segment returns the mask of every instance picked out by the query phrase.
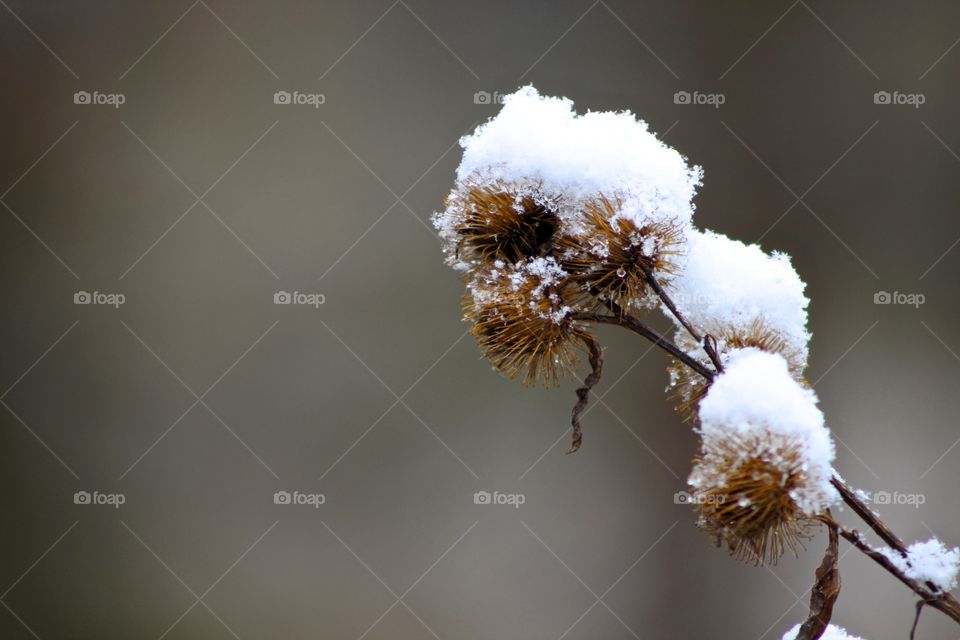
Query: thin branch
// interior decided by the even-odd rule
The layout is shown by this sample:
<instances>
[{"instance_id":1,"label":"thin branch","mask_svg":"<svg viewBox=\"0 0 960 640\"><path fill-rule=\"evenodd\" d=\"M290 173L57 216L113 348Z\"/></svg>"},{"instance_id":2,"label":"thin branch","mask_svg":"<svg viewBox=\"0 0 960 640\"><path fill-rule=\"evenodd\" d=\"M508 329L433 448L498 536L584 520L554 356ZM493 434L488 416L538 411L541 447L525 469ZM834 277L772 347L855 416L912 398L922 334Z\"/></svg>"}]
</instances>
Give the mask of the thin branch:
<instances>
[{"instance_id":1,"label":"thin branch","mask_svg":"<svg viewBox=\"0 0 960 640\"><path fill-rule=\"evenodd\" d=\"M844 502L889 546L899 551L902 555L906 556L906 547L902 541L856 494L844 481L835 476L831 480L831 484L837 489Z\"/></svg>"},{"instance_id":2,"label":"thin branch","mask_svg":"<svg viewBox=\"0 0 960 640\"><path fill-rule=\"evenodd\" d=\"M660 284L656 277L651 271L646 271L645 276L646 281L663 303L693 338L699 344L703 347L718 373L724 371L715 347L715 342L711 336L704 336L699 333L685 317L680 311L669 295Z\"/></svg>"},{"instance_id":3,"label":"thin branch","mask_svg":"<svg viewBox=\"0 0 960 640\"><path fill-rule=\"evenodd\" d=\"M937 609L960 624L960 603L950 593L943 593L931 582L922 585L907 576L892 563L887 556L873 549L861 539L860 532L841 529L839 533L859 550L879 564L917 594L926 605ZM831 481L843 500L881 539L888 546L899 552L903 557L907 557L907 549L902 541L856 494L848 485L835 476Z\"/></svg>"},{"instance_id":4,"label":"thin branch","mask_svg":"<svg viewBox=\"0 0 960 640\"><path fill-rule=\"evenodd\" d=\"M923 608L927 603L923 600L919 600L916 604L916 610L914 620L910 632L909 640L915 640L916 631L918 627L920 616L922 612Z\"/></svg>"},{"instance_id":5,"label":"thin branch","mask_svg":"<svg viewBox=\"0 0 960 640\"><path fill-rule=\"evenodd\" d=\"M934 594L897 568L886 555L870 547L862 538L858 531L840 528L839 532L842 537L889 572L909 588L922 599L925 604L942 612L956 622L960 623L960 603L948 593Z\"/></svg>"},{"instance_id":6,"label":"thin branch","mask_svg":"<svg viewBox=\"0 0 960 640\"><path fill-rule=\"evenodd\" d=\"M631 330L646 338L662 349L688 366L709 381L713 380L715 374L701 364L671 342L643 323L632 316L615 316L593 313L582 312L575 315L576 319L585 321L618 326Z\"/></svg>"},{"instance_id":7,"label":"thin branch","mask_svg":"<svg viewBox=\"0 0 960 640\"><path fill-rule=\"evenodd\" d=\"M582 436L580 418L587 405L590 392L599 381L602 373L603 359L602 349L596 339L591 336L585 336L583 340L588 351L589 362L591 366L591 373L585 378L583 386L577 389L578 400L573 409L571 420L573 429L570 449L567 453L573 453L580 448L582 441Z\"/></svg>"}]
</instances>

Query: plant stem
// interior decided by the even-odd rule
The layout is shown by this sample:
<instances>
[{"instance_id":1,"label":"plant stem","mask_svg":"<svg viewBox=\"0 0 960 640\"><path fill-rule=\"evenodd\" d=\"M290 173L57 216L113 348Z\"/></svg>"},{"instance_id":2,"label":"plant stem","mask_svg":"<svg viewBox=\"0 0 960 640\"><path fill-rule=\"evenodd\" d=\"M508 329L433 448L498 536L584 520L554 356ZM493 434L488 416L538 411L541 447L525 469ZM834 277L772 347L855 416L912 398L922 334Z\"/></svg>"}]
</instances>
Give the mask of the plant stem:
<instances>
[{"instance_id":1,"label":"plant stem","mask_svg":"<svg viewBox=\"0 0 960 640\"><path fill-rule=\"evenodd\" d=\"M867 543L863 541L858 531L840 528L839 532L842 537L852 544L859 550L885 569L913 591L917 595L921 598L925 605L939 610L956 622L960 624L960 603L950 593L934 594L899 570L890 560L887 556L880 552L871 548Z\"/></svg>"},{"instance_id":2,"label":"plant stem","mask_svg":"<svg viewBox=\"0 0 960 640\"><path fill-rule=\"evenodd\" d=\"M906 556L906 547L902 541L856 494L845 482L835 476L831 480L831 484L837 489L843 501L889 546Z\"/></svg>"},{"instance_id":3,"label":"plant stem","mask_svg":"<svg viewBox=\"0 0 960 640\"><path fill-rule=\"evenodd\" d=\"M841 582L839 570L838 535L838 527L830 518L829 509L825 521L829 528L829 534L828 545L821 564L816 571L816 580L811 592L809 617L802 625L795 640L816 640L822 637L830 622L835 604L841 590Z\"/></svg>"},{"instance_id":4,"label":"plant stem","mask_svg":"<svg viewBox=\"0 0 960 640\"><path fill-rule=\"evenodd\" d=\"M718 373L722 372L723 368L711 337L704 337L698 332L679 310L669 295L662 287L653 273L648 270L645 275L646 282L654 291L663 303L697 343L703 347Z\"/></svg>"},{"instance_id":5,"label":"plant stem","mask_svg":"<svg viewBox=\"0 0 960 640\"><path fill-rule=\"evenodd\" d=\"M574 315L576 319L585 321L618 326L628 329L646 338L665 351L704 377L707 381L712 381L715 374L701 364L671 342L643 323L632 316L616 316L585 312Z\"/></svg>"},{"instance_id":6,"label":"plant stem","mask_svg":"<svg viewBox=\"0 0 960 640\"><path fill-rule=\"evenodd\" d=\"M576 390L578 400L572 411L571 420L573 430L570 448L567 453L574 453L580 448L582 441L582 436L580 418L587 405L590 392L599 381L602 373L603 357L602 350L597 340L591 336L582 338L587 348L591 372L584 380L584 385Z\"/></svg>"},{"instance_id":7,"label":"plant stem","mask_svg":"<svg viewBox=\"0 0 960 640\"><path fill-rule=\"evenodd\" d=\"M841 535L861 551L873 559L914 591L926 604L943 612L960 624L960 603L950 593L938 593L937 585L927 582L924 586L911 579L894 566L886 556L871 548L862 539L859 532L841 529ZM901 539L839 478L834 477L831 481L843 500L887 545L906 557L907 549Z\"/></svg>"}]
</instances>

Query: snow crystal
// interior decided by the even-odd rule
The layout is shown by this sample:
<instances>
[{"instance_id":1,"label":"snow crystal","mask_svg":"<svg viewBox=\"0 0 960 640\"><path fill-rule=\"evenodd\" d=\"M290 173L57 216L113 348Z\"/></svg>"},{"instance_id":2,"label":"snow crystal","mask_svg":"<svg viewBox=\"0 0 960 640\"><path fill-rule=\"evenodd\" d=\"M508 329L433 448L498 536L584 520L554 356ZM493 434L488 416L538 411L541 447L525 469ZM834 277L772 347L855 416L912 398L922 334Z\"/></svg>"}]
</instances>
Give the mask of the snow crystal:
<instances>
[{"instance_id":1,"label":"snow crystal","mask_svg":"<svg viewBox=\"0 0 960 640\"><path fill-rule=\"evenodd\" d=\"M717 376L699 406L700 430L706 447L712 442L736 438L747 440L758 435L776 442L781 441L799 447L807 481L792 497L799 508L806 513L817 513L839 498L830 482L835 451L829 431L824 424L824 417L817 405L816 394L793 379L783 356L750 348L733 352L728 359L724 372ZM770 450L774 451L778 448L771 445Z\"/></svg>"},{"instance_id":2,"label":"snow crystal","mask_svg":"<svg viewBox=\"0 0 960 640\"><path fill-rule=\"evenodd\" d=\"M808 299L804 294L805 285L791 264L789 256L777 252L767 255L758 245L748 245L714 232L691 230L688 234L688 244L685 257L680 260L680 272L669 285L668 292L683 315L696 327L706 334L721 336L727 331L746 329L759 320L764 327L774 332L798 358L802 366L806 363L810 335L806 328Z\"/></svg>"},{"instance_id":3,"label":"snow crystal","mask_svg":"<svg viewBox=\"0 0 960 640\"><path fill-rule=\"evenodd\" d=\"M931 582L944 592L952 591L957 586L960 569L960 548L948 549L938 538L932 538L928 541L914 543L907 548L907 558L903 557L897 550L887 547L879 549L899 570L922 585L927 582Z\"/></svg>"},{"instance_id":4,"label":"snow crystal","mask_svg":"<svg viewBox=\"0 0 960 640\"><path fill-rule=\"evenodd\" d=\"M551 290L565 280L568 275L553 257L546 258L532 258L514 265L500 266L479 275L467 283L467 289L477 305L516 304L518 300L522 300L530 310L543 319L548 319L559 325L576 310L568 304L563 304L561 297ZM541 304L545 297L552 304L546 305Z\"/></svg>"},{"instance_id":5,"label":"snow crystal","mask_svg":"<svg viewBox=\"0 0 960 640\"><path fill-rule=\"evenodd\" d=\"M647 124L629 112L591 112L577 116L572 100L542 96L531 85L505 97L500 113L460 140L465 153L456 175L461 184L471 181L500 184L537 185L538 191L561 200L561 215L572 215L587 201L601 194L622 200L623 213L639 224L656 221L688 225L693 212L692 198L703 177L701 168L689 166L682 155L662 142L648 130Z\"/></svg>"},{"instance_id":6,"label":"snow crystal","mask_svg":"<svg viewBox=\"0 0 960 640\"><path fill-rule=\"evenodd\" d=\"M846 630L841 627L830 624L825 630L820 639L821 640L864 640L856 636L849 635ZM797 624L782 636L782 640L796 640L802 625Z\"/></svg>"}]
</instances>

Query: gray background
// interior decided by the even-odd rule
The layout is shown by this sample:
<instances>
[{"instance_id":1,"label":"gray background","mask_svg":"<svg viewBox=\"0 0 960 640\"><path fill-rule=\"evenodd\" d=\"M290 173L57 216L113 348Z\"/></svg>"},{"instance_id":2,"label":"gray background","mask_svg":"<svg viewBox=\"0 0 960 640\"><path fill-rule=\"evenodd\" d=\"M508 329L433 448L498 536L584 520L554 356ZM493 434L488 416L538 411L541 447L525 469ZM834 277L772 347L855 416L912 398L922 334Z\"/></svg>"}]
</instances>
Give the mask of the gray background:
<instances>
[{"instance_id":1,"label":"gray background","mask_svg":"<svg viewBox=\"0 0 960 640\"><path fill-rule=\"evenodd\" d=\"M742 565L710 545L672 495L682 489L696 441L663 399L666 360L638 339L602 328L608 366L578 455L563 455L574 383L557 390L527 389L490 371L460 321L461 283L445 266L428 220L452 184L457 138L496 109L473 101L475 91L510 92L523 82L575 99L580 109L632 109L706 172L696 214L698 224L790 253L809 286L813 338L810 374L838 440L838 467L857 487L925 496L924 506L883 506L882 515L909 541L935 534L958 544L960 460L954 405L960 376L957 276L960 267L958 199L960 5L948 2L455 2L160 2L3 0L0 15L2 66L0 189L2 328L0 638L544 638L776 638L803 617L822 538L804 555L768 569ZM844 588L834 620L866 638L906 638L913 609L909 592L854 551L843 558ZM524 493L522 509L473 505L477 490ZM926 612L921 638L957 638L960 631L938 612ZM276 290L324 293L321 308L273 305ZM273 504L277 490L326 494L322 508ZM125 293L123 307L72 304L79 290ZM124 94L122 108L73 104L77 90ZM277 90L325 94L321 108L272 103ZM724 94L722 108L674 104L679 90ZM873 304L879 290L925 294L922 307ZM878 90L924 94L921 108L873 103ZM73 493L123 493L123 507L74 505Z\"/></svg>"}]
</instances>

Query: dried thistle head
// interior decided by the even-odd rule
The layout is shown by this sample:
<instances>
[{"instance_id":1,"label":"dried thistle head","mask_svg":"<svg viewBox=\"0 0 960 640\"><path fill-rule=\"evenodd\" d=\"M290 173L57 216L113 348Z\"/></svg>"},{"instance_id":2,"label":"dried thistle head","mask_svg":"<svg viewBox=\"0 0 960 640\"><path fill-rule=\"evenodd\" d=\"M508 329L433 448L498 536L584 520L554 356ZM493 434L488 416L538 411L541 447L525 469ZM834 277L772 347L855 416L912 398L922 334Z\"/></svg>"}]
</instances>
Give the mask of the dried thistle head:
<instances>
[{"instance_id":1,"label":"dried thistle head","mask_svg":"<svg viewBox=\"0 0 960 640\"><path fill-rule=\"evenodd\" d=\"M758 564L765 562L773 564L788 550L796 556L815 521L797 505L797 497L809 483L801 441L797 439L760 432L744 436L732 434L725 438L709 438L703 443L700 455L695 460L690 481L692 500L699 515L698 524L718 546L725 544L732 556Z\"/></svg>"},{"instance_id":2,"label":"dried thistle head","mask_svg":"<svg viewBox=\"0 0 960 640\"><path fill-rule=\"evenodd\" d=\"M756 318L745 326L724 326L711 328L707 327L709 335L716 339L717 350L722 359L737 350L755 348L768 353L779 354L786 359L789 371L795 380L805 386L808 384L803 374L806 367L806 353L800 351L761 318ZM676 409L686 422L695 418L699 402L709 389L709 384L705 379L678 360L673 359L668 367L670 378L671 399L676 402ZM677 345L701 361L706 366L710 367L710 361L702 350L685 331L679 331L676 338Z\"/></svg>"},{"instance_id":3,"label":"dried thistle head","mask_svg":"<svg viewBox=\"0 0 960 640\"><path fill-rule=\"evenodd\" d=\"M547 386L558 384L559 380L575 369L582 341L590 334L573 316L576 309L577 289L553 258L535 258L511 267L502 263L474 279L464 300L464 319L474 324L472 331L485 357L498 369L512 378L520 376L525 384L532 384L540 380Z\"/></svg>"},{"instance_id":4,"label":"dried thistle head","mask_svg":"<svg viewBox=\"0 0 960 640\"><path fill-rule=\"evenodd\" d=\"M649 291L648 277L652 276L660 280L676 271L676 258L680 255L683 235L678 225L662 221L639 224L633 219L622 214L622 202L601 195L585 205L572 232L565 233L556 242L565 267L584 290L600 299L614 302L624 309L640 306L646 301Z\"/></svg>"},{"instance_id":5,"label":"dried thistle head","mask_svg":"<svg viewBox=\"0 0 960 640\"><path fill-rule=\"evenodd\" d=\"M543 257L547 254L560 223L557 213L557 204L546 197L535 187L511 187L495 183L467 183L452 193L448 200L445 215L447 236L452 243L455 260L475 268L490 268L498 261L513 264L535 257Z\"/></svg>"}]
</instances>

